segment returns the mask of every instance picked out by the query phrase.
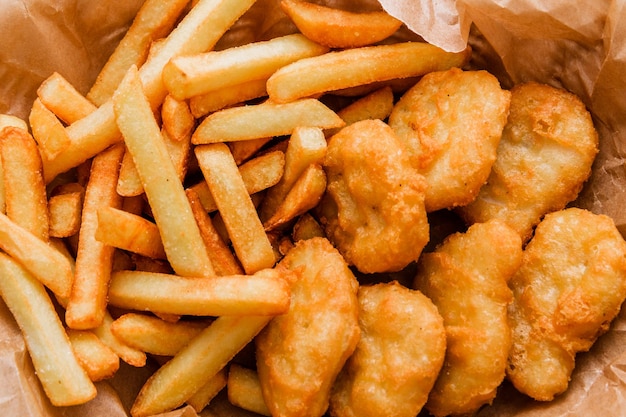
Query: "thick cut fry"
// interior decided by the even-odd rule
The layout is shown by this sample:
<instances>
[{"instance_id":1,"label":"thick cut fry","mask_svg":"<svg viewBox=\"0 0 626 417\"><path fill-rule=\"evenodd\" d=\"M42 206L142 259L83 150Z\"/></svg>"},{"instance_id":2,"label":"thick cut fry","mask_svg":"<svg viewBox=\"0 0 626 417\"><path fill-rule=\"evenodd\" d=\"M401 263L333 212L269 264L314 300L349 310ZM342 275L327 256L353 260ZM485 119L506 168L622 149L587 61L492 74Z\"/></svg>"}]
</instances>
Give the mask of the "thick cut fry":
<instances>
[{"instance_id":1,"label":"thick cut fry","mask_svg":"<svg viewBox=\"0 0 626 417\"><path fill-rule=\"evenodd\" d=\"M98 226L98 210L103 207L109 207L120 208L122 200L115 190L118 178L119 165L125 148L119 144L96 156L92 164L89 181L86 187L76 259L76 268L74 282L71 295L66 309L66 322L69 327L75 329L90 329L98 326L102 323L106 308L107 289L112 268L113 255L115 248L105 244L96 239L96 233Z\"/></svg>"},{"instance_id":2,"label":"thick cut fry","mask_svg":"<svg viewBox=\"0 0 626 417\"><path fill-rule=\"evenodd\" d=\"M323 133L320 128L300 126L295 129L289 140L285 154L285 171L278 184L270 189L267 193L262 203L260 214L262 221L267 221L275 212L297 180L310 165L321 162L326 153L327 144Z\"/></svg>"},{"instance_id":3,"label":"thick cut fry","mask_svg":"<svg viewBox=\"0 0 626 417\"><path fill-rule=\"evenodd\" d=\"M216 111L255 99L266 96L267 94L266 87L267 77L266 79L254 80L242 83L238 85L226 87L212 91L208 93L191 97L189 100L190 109L195 118L199 118Z\"/></svg>"},{"instance_id":4,"label":"thick cut fry","mask_svg":"<svg viewBox=\"0 0 626 417\"><path fill-rule=\"evenodd\" d=\"M16 116L11 115L7 114L0 114L0 131L6 127L14 127L19 128L24 130L28 130L28 124L22 119Z\"/></svg>"},{"instance_id":5,"label":"thick cut fry","mask_svg":"<svg viewBox=\"0 0 626 417\"><path fill-rule=\"evenodd\" d=\"M254 338L269 321L272 317L264 316L222 316L217 319L181 351L152 375L140 391L131 409L131 416L136 417L143 417L171 410L181 405L196 392L207 383L245 346Z\"/></svg>"},{"instance_id":6,"label":"thick cut fry","mask_svg":"<svg viewBox=\"0 0 626 417\"><path fill-rule=\"evenodd\" d=\"M166 257L158 228L154 223L140 216L129 213L114 207L102 207L97 211L98 222L95 234L95 238L106 245L115 247L143 255L147 257L162 259Z\"/></svg>"},{"instance_id":7,"label":"thick cut fry","mask_svg":"<svg viewBox=\"0 0 626 417\"><path fill-rule=\"evenodd\" d=\"M286 223L313 208L319 203L326 189L327 182L325 172L320 164L311 164L296 182L277 209L273 216L264 223L265 230L272 230Z\"/></svg>"},{"instance_id":8,"label":"thick cut fry","mask_svg":"<svg viewBox=\"0 0 626 417\"><path fill-rule=\"evenodd\" d=\"M0 134L0 154L2 162L2 173L5 190L6 213L10 219L44 241L48 241L49 231L49 222L46 191L42 175L42 162L37 146L32 136L25 130L10 127L2 130Z\"/></svg>"},{"instance_id":9,"label":"thick cut fry","mask_svg":"<svg viewBox=\"0 0 626 417\"><path fill-rule=\"evenodd\" d=\"M83 96L70 82L57 72L53 72L39 87L37 93L39 100L60 119L68 125L88 115L96 109L97 107Z\"/></svg>"},{"instance_id":10,"label":"thick cut fry","mask_svg":"<svg viewBox=\"0 0 626 417\"><path fill-rule=\"evenodd\" d=\"M62 238L72 236L78 233L80 228L83 202L85 190L83 186L78 183L67 183L55 189L49 199L48 204L49 221L50 225L49 232L50 237Z\"/></svg>"},{"instance_id":11,"label":"thick cut fry","mask_svg":"<svg viewBox=\"0 0 626 417\"><path fill-rule=\"evenodd\" d=\"M198 127L192 137L192 143L196 144L237 141L292 134L295 128L299 126L312 126L327 129L341 127L345 124L337 114L316 99L304 99L284 104L273 103L269 101L258 105L253 105L230 108L209 115Z\"/></svg>"},{"instance_id":12,"label":"thick cut fry","mask_svg":"<svg viewBox=\"0 0 626 417\"><path fill-rule=\"evenodd\" d=\"M314 237L323 237L325 236L323 228L317 220L309 213L305 213L299 217L297 222L294 225L292 234L292 238L295 243L302 240L310 239Z\"/></svg>"},{"instance_id":13,"label":"thick cut fry","mask_svg":"<svg viewBox=\"0 0 626 417\"><path fill-rule=\"evenodd\" d=\"M248 410L264 416L272 416L264 401L261 389L261 385L258 376L255 371L236 364L231 364L229 368L227 384L228 390L227 390L229 401L234 405L246 410Z\"/></svg>"},{"instance_id":14,"label":"thick cut fry","mask_svg":"<svg viewBox=\"0 0 626 417\"><path fill-rule=\"evenodd\" d=\"M347 126L359 121L370 119L375 119L384 120L388 118L392 111L394 103L394 96L392 88L388 85L370 93L338 111L337 114L343 119ZM328 138L337 133L338 129L325 130L325 134Z\"/></svg>"},{"instance_id":15,"label":"thick cut fry","mask_svg":"<svg viewBox=\"0 0 626 417\"><path fill-rule=\"evenodd\" d=\"M168 322L156 317L143 314L129 313L123 315L114 321L111 325L111 330L116 337L126 344L144 352L164 356L173 356L192 340L196 336L210 324L208 321L186 321Z\"/></svg>"},{"instance_id":16,"label":"thick cut fry","mask_svg":"<svg viewBox=\"0 0 626 417\"><path fill-rule=\"evenodd\" d=\"M161 114L163 126L170 138L175 141L180 141L189 138L195 125L195 119L186 101L179 101L169 95L164 100L161 110Z\"/></svg>"},{"instance_id":17,"label":"thick cut fry","mask_svg":"<svg viewBox=\"0 0 626 417\"><path fill-rule=\"evenodd\" d=\"M271 137L266 137L252 140L231 142L228 145L234 158L237 165L240 165L252 157L268 143L274 138Z\"/></svg>"},{"instance_id":18,"label":"thick cut fry","mask_svg":"<svg viewBox=\"0 0 626 417\"><path fill-rule=\"evenodd\" d=\"M441 70L464 65L472 54L470 48L458 53L450 53L430 44L419 42L407 42L395 44L371 46L332 52L315 57L303 59L279 69L268 79L267 90L270 98L279 104L305 97L309 97L326 92L397 78L415 77L432 71Z\"/></svg>"},{"instance_id":19,"label":"thick cut fry","mask_svg":"<svg viewBox=\"0 0 626 417\"><path fill-rule=\"evenodd\" d=\"M84 330L79 330L67 329L67 333L74 353L78 361L85 370L92 381L98 381L110 378L116 373L119 368L119 357L92 332Z\"/></svg>"},{"instance_id":20,"label":"thick cut fry","mask_svg":"<svg viewBox=\"0 0 626 417\"><path fill-rule=\"evenodd\" d=\"M186 403L194 409L199 414L223 389L227 385L228 375L227 368L222 368L221 370L195 393L190 398L186 400Z\"/></svg>"},{"instance_id":21,"label":"thick cut fry","mask_svg":"<svg viewBox=\"0 0 626 417\"><path fill-rule=\"evenodd\" d=\"M275 255L242 178L228 147L224 144L221 143L195 147L195 153L204 176L210 189L226 227L236 254L246 273L251 274L262 269L272 267L275 262Z\"/></svg>"},{"instance_id":22,"label":"thick cut fry","mask_svg":"<svg viewBox=\"0 0 626 417\"><path fill-rule=\"evenodd\" d=\"M92 331L125 362L130 365L136 367L141 367L145 366L147 358L146 353L142 351L130 346L123 342L114 335L111 329L114 319L107 310L104 316L103 323Z\"/></svg>"},{"instance_id":23,"label":"thick cut fry","mask_svg":"<svg viewBox=\"0 0 626 417\"><path fill-rule=\"evenodd\" d=\"M290 292L288 283L284 278L286 271L274 269L264 269L253 275L241 275L219 276L201 279L197 277L184 277L168 274L152 273L140 271L120 271L113 273L109 290L109 304L117 307L141 311L153 311L172 314L206 316L237 315L272 315L284 313L289 305Z\"/></svg>"},{"instance_id":24,"label":"thick cut fry","mask_svg":"<svg viewBox=\"0 0 626 417\"><path fill-rule=\"evenodd\" d=\"M356 13L324 6L301 0L281 0L281 9L290 17L301 33L318 43L333 48L354 48L369 45L386 39L400 28L402 22L383 11L376 11Z\"/></svg>"},{"instance_id":25,"label":"thick cut fry","mask_svg":"<svg viewBox=\"0 0 626 417\"><path fill-rule=\"evenodd\" d=\"M113 53L105 64L87 95L88 99L98 106L109 100L128 69L132 64L140 66L146 58L149 48L153 41L163 37L171 31L181 14L189 2L188 0L148 0L140 8L131 25Z\"/></svg>"},{"instance_id":26,"label":"thick cut fry","mask_svg":"<svg viewBox=\"0 0 626 417\"><path fill-rule=\"evenodd\" d=\"M142 87L136 68L132 68L114 95L116 119L124 138L128 150L131 154L140 177L156 223L159 228L164 248L172 268L179 274L185 276L212 276L216 274L208 257L198 228L196 224L183 188L163 140L162 136Z\"/></svg>"},{"instance_id":27,"label":"thick cut fry","mask_svg":"<svg viewBox=\"0 0 626 417\"><path fill-rule=\"evenodd\" d=\"M40 99L36 99L33 103L29 117L29 121L33 135L39 146L42 158L48 159L52 159L65 150L70 144L70 139L63 125L56 115L44 106Z\"/></svg>"},{"instance_id":28,"label":"thick cut fry","mask_svg":"<svg viewBox=\"0 0 626 417\"><path fill-rule=\"evenodd\" d=\"M170 94L180 101L198 95L207 93L213 90L234 86L249 81L269 78L279 68L303 58L320 55L328 51L327 47L322 46L310 40L301 34L292 34L265 41L251 43L241 46L218 51L212 51L201 54L174 57L163 69L163 80Z\"/></svg>"},{"instance_id":29,"label":"thick cut fry","mask_svg":"<svg viewBox=\"0 0 626 417\"><path fill-rule=\"evenodd\" d=\"M66 406L84 403L96 397L96 389L86 372L79 364L72 350L67 335L51 301L44 287L21 266L5 254L0 253L0 293L22 331L32 361L45 392L53 405Z\"/></svg>"}]
</instances>

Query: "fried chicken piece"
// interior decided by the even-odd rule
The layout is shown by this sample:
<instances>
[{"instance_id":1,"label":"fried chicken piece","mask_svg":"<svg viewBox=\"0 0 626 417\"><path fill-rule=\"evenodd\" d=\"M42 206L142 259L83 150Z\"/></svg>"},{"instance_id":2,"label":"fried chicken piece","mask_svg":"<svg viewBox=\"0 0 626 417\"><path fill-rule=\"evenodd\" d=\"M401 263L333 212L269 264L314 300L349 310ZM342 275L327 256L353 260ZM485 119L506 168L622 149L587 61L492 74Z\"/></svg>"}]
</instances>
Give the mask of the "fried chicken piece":
<instances>
[{"instance_id":1,"label":"fried chicken piece","mask_svg":"<svg viewBox=\"0 0 626 417\"><path fill-rule=\"evenodd\" d=\"M439 416L472 414L485 404L490 404L496 395L497 388L504 379L509 349L511 345L511 331L507 318L507 309L513 294L506 283L521 264L522 246L520 235L500 220L474 224L464 233L457 233L450 236L433 252L423 254L413 286L432 299L443 318L447 337L447 350L444 364L425 407L432 415Z\"/></svg>"},{"instance_id":2,"label":"fried chicken piece","mask_svg":"<svg viewBox=\"0 0 626 417\"><path fill-rule=\"evenodd\" d=\"M409 162L408 155L390 127L380 120L363 120L344 128L329 140L327 152L323 165L328 179L327 192L318 206L318 214L329 240L334 244L349 264L353 265L362 273L389 272L399 271L418 258L429 239L429 227L424 206L424 198L426 186L424 179Z\"/></svg>"},{"instance_id":3,"label":"fried chicken piece","mask_svg":"<svg viewBox=\"0 0 626 417\"><path fill-rule=\"evenodd\" d=\"M500 218L517 230L525 242L530 238L533 228L546 213L562 209L577 196L590 174L593 161L598 151L598 136L589 113L579 98L571 93L546 85L532 82L515 86L512 90L510 112L497 153L497 157L486 185L482 187L476 200L458 211L468 224L485 221L492 218Z\"/></svg>"},{"instance_id":4,"label":"fried chicken piece","mask_svg":"<svg viewBox=\"0 0 626 417\"><path fill-rule=\"evenodd\" d=\"M334 417L414 417L419 413L426 401L443 363L446 347L445 331L442 318L433 304L425 295L394 282L360 287L358 295L360 308L359 315L361 338L354 353L349 359L334 385L331 397L330 414Z\"/></svg>"},{"instance_id":5,"label":"fried chicken piece","mask_svg":"<svg viewBox=\"0 0 626 417\"><path fill-rule=\"evenodd\" d=\"M512 329L513 341L507 372L508 377L518 390L537 400L548 401L567 389L577 353L588 350L600 335L608 329L611 321L617 315L626 296L626 243L610 218L577 208L571 208L546 215L524 251L522 265L509 284L513 290L514 300L510 307L510 321Z\"/></svg>"},{"instance_id":6,"label":"fried chicken piece","mask_svg":"<svg viewBox=\"0 0 626 417\"><path fill-rule=\"evenodd\" d=\"M427 212L464 205L471 202L487 179L496 158L496 152L509 110L510 92L502 89L497 79L487 71L466 71L455 68L448 70L426 74L418 83L404 94L395 106L389 118L389 124L408 147L413 164L426 178L428 185L425 202Z\"/></svg>"},{"instance_id":7,"label":"fried chicken piece","mask_svg":"<svg viewBox=\"0 0 626 417\"><path fill-rule=\"evenodd\" d=\"M325 238L316 237L297 242L278 265L296 271L299 278L292 284L292 298L288 312L274 318L255 340L257 352L257 369L265 402L274 417L318 417L323 415L328 407L331 387L346 360L353 352L360 336L358 321L358 282L337 250Z\"/></svg>"}]
</instances>

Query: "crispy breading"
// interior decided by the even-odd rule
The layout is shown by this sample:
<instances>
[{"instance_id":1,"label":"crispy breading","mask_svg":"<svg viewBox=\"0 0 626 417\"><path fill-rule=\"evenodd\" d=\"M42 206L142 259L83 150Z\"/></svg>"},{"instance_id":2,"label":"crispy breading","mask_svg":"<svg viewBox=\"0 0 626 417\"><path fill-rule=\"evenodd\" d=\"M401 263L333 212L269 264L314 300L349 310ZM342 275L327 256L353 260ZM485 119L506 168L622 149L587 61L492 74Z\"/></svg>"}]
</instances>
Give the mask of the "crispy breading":
<instances>
[{"instance_id":1,"label":"crispy breading","mask_svg":"<svg viewBox=\"0 0 626 417\"><path fill-rule=\"evenodd\" d=\"M361 328L361 338L354 353L349 359L336 381L331 398L330 414L335 417L414 417L420 412L425 403L442 366L446 348L446 337L442 318L434 304L421 293L403 286L396 281L368 286L362 286L359 291L359 321Z\"/></svg>"},{"instance_id":2,"label":"crispy breading","mask_svg":"<svg viewBox=\"0 0 626 417\"><path fill-rule=\"evenodd\" d=\"M521 264L522 254L521 238L514 230L501 221L494 220L473 225L464 233L457 233L450 236L433 252L424 254L420 261L414 285L434 302L443 318L447 337L447 350L444 364L426 405L426 409L435 416L461 415L472 414L485 404L490 404L496 395L497 388L504 379L508 353L511 345L511 332L507 317L507 309L513 294L506 284Z\"/></svg>"},{"instance_id":3,"label":"crispy breading","mask_svg":"<svg viewBox=\"0 0 626 417\"><path fill-rule=\"evenodd\" d=\"M425 203L427 212L464 205L471 202L487 179L496 157L496 152L509 111L510 92L502 89L497 79L487 71L463 71L457 68L426 74L419 82L404 94L395 106L389 118L389 124L407 146L414 166L425 176L428 184Z\"/></svg>"},{"instance_id":4,"label":"crispy breading","mask_svg":"<svg viewBox=\"0 0 626 417\"><path fill-rule=\"evenodd\" d=\"M517 389L537 400L548 401L567 389L577 352L588 350L601 334L608 330L610 323L620 310L621 305L626 297L626 243L610 218L577 208L571 208L546 215L544 220L537 226L534 236L528 244L524 252L522 265L510 283L515 298L509 310L513 339L507 372L509 378Z\"/></svg>"},{"instance_id":5,"label":"crispy breading","mask_svg":"<svg viewBox=\"0 0 626 417\"><path fill-rule=\"evenodd\" d=\"M545 213L562 209L577 196L590 174L593 161L598 151L598 136L589 113L580 99L571 93L546 85L532 82L515 86L512 90L510 111L507 124L504 129L493 168L486 185L482 187L476 200L467 206L458 210L468 223L483 222L492 218L501 218L517 230L525 242L530 238L533 228Z\"/></svg>"}]
</instances>

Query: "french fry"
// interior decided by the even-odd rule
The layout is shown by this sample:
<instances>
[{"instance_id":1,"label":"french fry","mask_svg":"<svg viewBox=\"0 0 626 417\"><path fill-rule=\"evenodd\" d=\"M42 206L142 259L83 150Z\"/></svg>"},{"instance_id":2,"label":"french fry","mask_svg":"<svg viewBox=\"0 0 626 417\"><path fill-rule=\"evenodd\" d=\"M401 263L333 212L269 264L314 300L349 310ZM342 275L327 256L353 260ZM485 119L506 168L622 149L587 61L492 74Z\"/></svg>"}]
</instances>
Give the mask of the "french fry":
<instances>
[{"instance_id":1,"label":"french fry","mask_svg":"<svg viewBox=\"0 0 626 417\"><path fill-rule=\"evenodd\" d=\"M96 397L96 389L86 372L78 362L73 352L67 335L56 311L43 285L18 263L4 253L0 253L0 293L22 331L32 361L45 392L53 405L60 406L69 406L86 402Z\"/></svg>"},{"instance_id":2,"label":"french fry","mask_svg":"<svg viewBox=\"0 0 626 417\"><path fill-rule=\"evenodd\" d=\"M173 165L162 136L142 87L137 70L132 67L113 97L117 122L124 135L124 140L128 150L132 156L157 225L159 228L164 248L172 268L179 274L185 276L214 276L215 272L209 259L182 185Z\"/></svg>"},{"instance_id":3,"label":"french fry","mask_svg":"<svg viewBox=\"0 0 626 417\"><path fill-rule=\"evenodd\" d=\"M228 400L234 405L246 410L248 410L264 416L271 416L271 413L267 407L262 394L261 387L258 376L255 371L234 363L229 366L227 385Z\"/></svg>"},{"instance_id":4,"label":"french fry","mask_svg":"<svg viewBox=\"0 0 626 417\"><path fill-rule=\"evenodd\" d=\"M163 80L170 94L180 101L221 88L230 87L254 80L266 80L279 68L303 58L320 55L330 50L310 40L301 34L292 34L265 41L251 43L241 46L218 51L212 51L200 54L180 56L175 57L163 68Z\"/></svg>"},{"instance_id":5,"label":"french fry","mask_svg":"<svg viewBox=\"0 0 626 417\"><path fill-rule=\"evenodd\" d=\"M266 235L254 205L246 189L245 185L228 147L223 142L211 145L199 146L195 148L195 153L206 181L210 189L228 232L234 249L237 256L247 274L252 274L262 269L271 268L276 260L270 243Z\"/></svg>"},{"instance_id":6,"label":"french fry","mask_svg":"<svg viewBox=\"0 0 626 417\"><path fill-rule=\"evenodd\" d=\"M289 140L285 154L285 169L284 174L278 183L268 191L262 203L260 211L260 217L264 222L274 215L278 207L283 201L292 187L309 165L321 162L326 153L327 144L323 133L320 128L300 126L294 130Z\"/></svg>"},{"instance_id":7,"label":"french fry","mask_svg":"<svg viewBox=\"0 0 626 417\"><path fill-rule=\"evenodd\" d=\"M117 86L131 65L140 66L145 60L151 43L155 40L161 38L170 32L189 2L188 0L146 0L138 11L132 23L116 48L105 64L87 95L87 99L99 106L110 99Z\"/></svg>"},{"instance_id":8,"label":"french fry","mask_svg":"<svg viewBox=\"0 0 626 417\"><path fill-rule=\"evenodd\" d=\"M255 99L262 97L267 96L266 85L267 79L261 79L259 80L254 80L235 85L214 90L205 94L197 95L189 98L189 103L190 109L195 118L199 118L213 112Z\"/></svg>"},{"instance_id":9,"label":"french fry","mask_svg":"<svg viewBox=\"0 0 626 417\"><path fill-rule=\"evenodd\" d=\"M463 65L468 61L471 54L470 48L458 53L447 52L433 45L421 42L405 42L396 44L369 46L330 52L316 57L306 58L285 66L278 70L269 78L266 86L270 99L278 103L284 103L340 89L398 78L414 77L429 72ZM300 81L306 79L306 84Z\"/></svg>"},{"instance_id":10,"label":"french fry","mask_svg":"<svg viewBox=\"0 0 626 417\"><path fill-rule=\"evenodd\" d=\"M131 409L131 416L136 417L144 417L171 410L181 405L202 387L210 381L242 349L253 339L270 320L272 316L220 316L175 356L152 375L144 385L138 395Z\"/></svg>"},{"instance_id":11,"label":"french fry","mask_svg":"<svg viewBox=\"0 0 626 417\"><path fill-rule=\"evenodd\" d=\"M274 269L263 269L252 275L215 276L210 278L184 277L170 274L152 273L140 271L118 271L113 273L109 290L109 304L121 308L140 311L151 311L171 314L204 316L239 315L274 315L284 313L289 306L290 290L288 284L283 278L285 272Z\"/></svg>"},{"instance_id":12,"label":"french fry","mask_svg":"<svg viewBox=\"0 0 626 417\"><path fill-rule=\"evenodd\" d=\"M20 118L19 117L7 114L0 114L0 131L6 127L13 127L22 129L28 131L28 126L27 122Z\"/></svg>"},{"instance_id":13,"label":"french fry","mask_svg":"<svg viewBox=\"0 0 626 417\"><path fill-rule=\"evenodd\" d=\"M85 191L83 186L76 182L74 183L68 183L56 188L48 201L48 205L49 221L50 225L49 232L50 237L63 238L72 236L78 233L80 227L83 201Z\"/></svg>"},{"instance_id":14,"label":"french fry","mask_svg":"<svg viewBox=\"0 0 626 417\"><path fill-rule=\"evenodd\" d=\"M154 223L140 216L129 213L117 208L104 206L98 209L97 214L98 221L95 236L96 239L105 245L115 247L139 254L148 257L160 259L166 259L165 253L158 228Z\"/></svg>"},{"instance_id":15,"label":"french fry","mask_svg":"<svg viewBox=\"0 0 626 417\"><path fill-rule=\"evenodd\" d=\"M294 242L302 240L310 239L314 237L324 237L325 235L324 230L317 220L309 213L305 213L299 217L297 222L294 225L292 233L292 238Z\"/></svg>"},{"instance_id":16,"label":"french fry","mask_svg":"<svg viewBox=\"0 0 626 417\"><path fill-rule=\"evenodd\" d=\"M175 141L179 141L190 138L192 131L195 126L195 120L194 116L191 112L189 105L186 101L178 101L169 94L164 100L161 111L163 127L171 139Z\"/></svg>"},{"instance_id":17,"label":"french fry","mask_svg":"<svg viewBox=\"0 0 626 417\"><path fill-rule=\"evenodd\" d=\"M120 162L124 151L123 145L118 144L94 158L88 183L85 192L77 252L74 281L65 316L66 322L69 327L75 329L90 329L98 326L102 323L106 309L108 285L112 268L113 255L115 248L105 244L96 239L96 233L98 226L98 210L102 207L120 207L122 201L116 190Z\"/></svg>"},{"instance_id":18,"label":"french fry","mask_svg":"<svg viewBox=\"0 0 626 417\"><path fill-rule=\"evenodd\" d=\"M82 330L66 329L71 345L73 351L78 361L86 371L90 379L95 382L110 378L116 373L119 368L119 357L91 331Z\"/></svg>"},{"instance_id":19,"label":"french fry","mask_svg":"<svg viewBox=\"0 0 626 417\"><path fill-rule=\"evenodd\" d=\"M42 82L37 91L38 99L61 120L66 124L70 124L85 117L95 110L97 107L76 90L74 86L58 72L53 72L47 79Z\"/></svg>"},{"instance_id":20,"label":"french fry","mask_svg":"<svg viewBox=\"0 0 626 417\"><path fill-rule=\"evenodd\" d=\"M99 337L102 342L106 345L125 362L130 365L136 367L141 367L145 366L147 359L146 353L126 344L116 337L112 332L111 327L114 321L108 310L105 313L103 321L101 325L91 330L95 334Z\"/></svg>"},{"instance_id":21,"label":"french fry","mask_svg":"<svg viewBox=\"0 0 626 417\"><path fill-rule=\"evenodd\" d=\"M254 139L273 136L290 135L297 126L311 126L325 129L341 127L345 124L338 115L318 100L312 98L299 100L283 104L279 104L268 101L261 104L236 107L222 110L211 114L205 118L192 135L192 144L203 144Z\"/></svg>"},{"instance_id":22,"label":"french fry","mask_svg":"<svg viewBox=\"0 0 626 417\"><path fill-rule=\"evenodd\" d=\"M268 137L256 139L243 141L229 142L228 145L235 161L238 166L245 162L254 155L273 139L272 137Z\"/></svg>"},{"instance_id":23,"label":"french fry","mask_svg":"<svg viewBox=\"0 0 626 417\"><path fill-rule=\"evenodd\" d=\"M52 159L69 147L70 141L64 126L54 113L44 106L44 105L38 97L33 103L29 117L29 121L34 139L37 141L42 158L47 159Z\"/></svg>"},{"instance_id":24,"label":"french fry","mask_svg":"<svg viewBox=\"0 0 626 417\"><path fill-rule=\"evenodd\" d=\"M394 96L391 86L386 86L364 96L338 111L337 114L343 119L347 126L358 121L369 119L376 119L385 120L390 114L394 104ZM324 132L328 138L333 135L340 129L330 129Z\"/></svg>"},{"instance_id":25,"label":"french fry","mask_svg":"<svg viewBox=\"0 0 626 417\"><path fill-rule=\"evenodd\" d=\"M278 207L274 214L264 223L264 227L267 231L275 229L313 208L318 204L326 189L327 182L325 173L320 164L311 164L300 177L289 191L285 198Z\"/></svg>"},{"instance_id":26,"label":"french fry","mask_svg":"<svg viewBox=\"0 0 626 417\"><path fill-rule=\"evenodd\" d=\"M186 400L186 403L194 409L199 414L219 393L226 386L228 377L227 368L222 368L220 371L196 392Z\"/></svg>"},{"instance_id":27,"label":"french fry","mask_svg":"<svg viewBox=\"0 0 626 417\"><path fill-rule=\"evenodd\" d=\"M281 9L286 13L295 24L301 33L316 42L331 48L354 48L369 45L386 39L398 30L403 22L382 11L362 12L356 13L299 0L281 0Z\"/></svg>"},{"instance_id":28,"label":"french fry","mask_svg":"<svg viewBox=\"0 0 626 417\"><path fill-rule=\"evenodd\" d=\"M156 355L167 356L173 356L183 348L196 336L211 323L207 321L186 321L168 322L156 317L143 314L131 313L127 313L116 319L111 325L111 330L114 335L124 343L144 352Z\"/></svg>"}]
</instances>

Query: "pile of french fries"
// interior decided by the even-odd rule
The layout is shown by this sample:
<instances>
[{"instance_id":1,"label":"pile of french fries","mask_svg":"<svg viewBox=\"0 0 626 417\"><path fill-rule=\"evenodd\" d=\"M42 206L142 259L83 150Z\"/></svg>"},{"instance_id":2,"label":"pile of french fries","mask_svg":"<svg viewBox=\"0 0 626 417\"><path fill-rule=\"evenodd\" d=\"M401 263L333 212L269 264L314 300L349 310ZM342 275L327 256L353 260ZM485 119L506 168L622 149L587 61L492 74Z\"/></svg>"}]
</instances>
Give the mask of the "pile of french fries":
<instances>
[{"instance_id":1,"label":"pile of french fries","mask_svg":"<svg viewBox=\"0 0 626 417\"><path fill-rule=\"evenodd\" d=\"M449 53L423 42L384 42L402 23L383 12L351 13L294 0L283 0L282 7L299 31L215 50L216 44L256 2L244 0L147 0L86 97L56 72L40 85L28 122L8 115L0 116L0 151L2 171L0 194L0 293L21 328L38 376L52 405L65 406L87 403L97 395L94 382L114 376L121 360L135 367L145 366L148 356L168 359L143 386L130 413L135 417L157 414L188 404L199 412L227 385L231 403L267 415L254 371L229 363L273 318L289 309L290 283L276 263L292 241L323 233L313 217L308 214L325 192L326 180L321 164L326 148L326 138L347 124L364 119L387 117L393 104L392 82L415 79L427 72L465 65L471 52ZM320 99L328 92L362 94L347 107L334 111Z\"/></svg>"}]
</instances>

